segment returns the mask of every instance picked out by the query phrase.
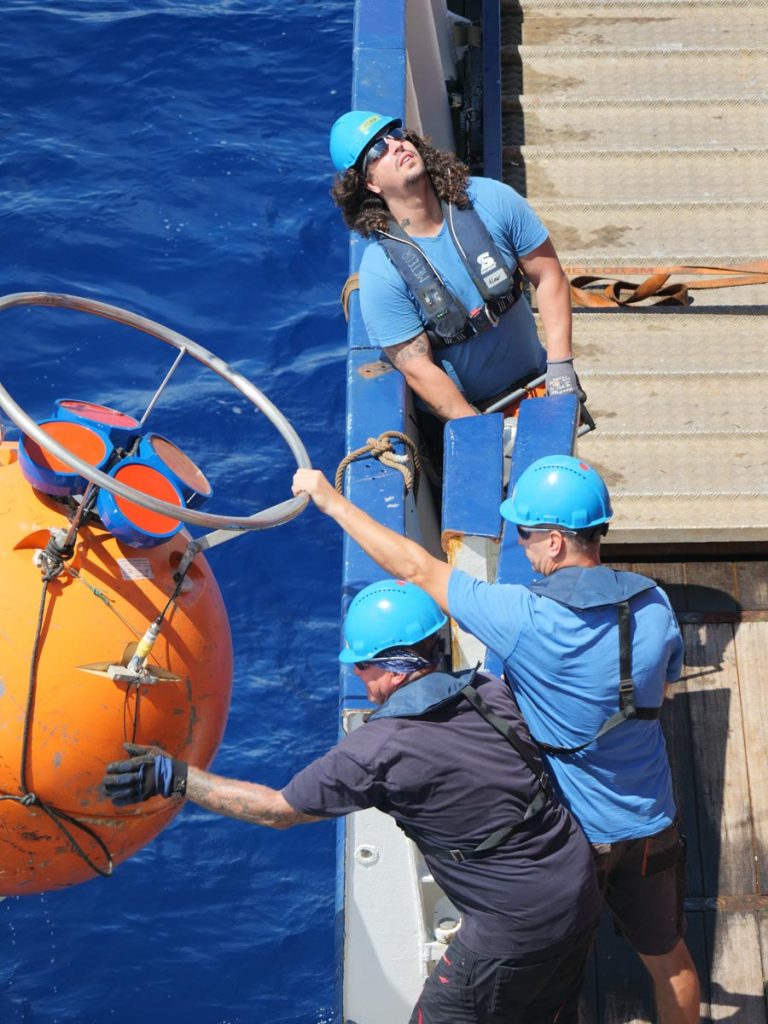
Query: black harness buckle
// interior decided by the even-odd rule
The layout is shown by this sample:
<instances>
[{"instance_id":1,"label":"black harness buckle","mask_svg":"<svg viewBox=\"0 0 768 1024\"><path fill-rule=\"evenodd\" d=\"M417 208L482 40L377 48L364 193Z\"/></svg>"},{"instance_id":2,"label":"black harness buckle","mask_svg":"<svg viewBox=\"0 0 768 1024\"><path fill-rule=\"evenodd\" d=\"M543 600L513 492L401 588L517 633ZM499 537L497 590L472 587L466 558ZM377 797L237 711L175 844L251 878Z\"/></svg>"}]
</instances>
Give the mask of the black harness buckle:
<instances>
[{"instance_id":1,"label":"black harness buckle","mask_svg":"<svg viewBox=\"0 0 768 1024\"><path fill-rule=\"evenodd\" d=\"M490 328L498 326L499 320L499 315L493 310L488 302L476 308L469 313L469 322L474 330L475 334L479 334Z\"/></svg>"}]
</instances>

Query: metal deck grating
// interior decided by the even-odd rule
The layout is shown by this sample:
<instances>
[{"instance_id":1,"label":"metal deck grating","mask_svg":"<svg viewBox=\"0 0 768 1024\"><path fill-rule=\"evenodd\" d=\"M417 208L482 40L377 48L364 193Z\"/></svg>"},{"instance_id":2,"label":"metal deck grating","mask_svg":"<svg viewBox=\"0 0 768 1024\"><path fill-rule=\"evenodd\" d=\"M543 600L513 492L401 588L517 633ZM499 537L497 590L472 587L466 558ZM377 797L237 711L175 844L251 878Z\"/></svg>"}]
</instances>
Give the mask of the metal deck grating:
<instances>
[{"instance_id":1,"label":"metal deck grating","mask_svg":"<svg viewBox=\"0 0 768 1024\"><path fill-rule=\"evenodd\" d=\"M768 5L757 0L615 0L502 0L503 166L504 179L525 195L544 219L565 267L697 264L731 265L766 259L768 232L764 152L768 138ZM696 293L699 307L768 306L768 286Z\"/></svg>"},{"instance_id":2,"label":"metal deck grating","mask_svg":"<svg viewBox=\"0 0 768 1024\"><path fill-rule=\"evenodd\" d=\"M597 430L580 438L578 453L601 469L611 489L616 513L610 535L613 543L667 543L701 541L768 541L768 318L761 316L681 312L577 313L574 318L574 352Z\"/></svg>"}]
</instances>

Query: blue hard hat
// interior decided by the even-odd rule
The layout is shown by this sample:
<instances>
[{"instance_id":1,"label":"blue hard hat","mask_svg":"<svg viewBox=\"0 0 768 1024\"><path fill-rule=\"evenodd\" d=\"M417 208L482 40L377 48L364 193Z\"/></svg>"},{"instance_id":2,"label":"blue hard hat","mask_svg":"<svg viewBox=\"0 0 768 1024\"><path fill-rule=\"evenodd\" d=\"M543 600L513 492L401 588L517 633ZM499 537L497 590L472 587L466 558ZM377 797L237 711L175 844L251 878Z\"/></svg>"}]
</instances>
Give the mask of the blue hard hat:
<instances>
[{"instance_id":1,"label":"blue hard hat","mask_svg":"<svg viewBox=\"0 0 768 1024\"><path fill-rule=\"evenodd\" d=\"M509 498L502 502L500 512L505 519L523 526L551 525L577 530L590 528L607 522L613 515L609 494L603 479L595 469L576 457L560 455L546 457L536 460L522 473Z\"/></svg>"},{"instance_id":2,"label":"blue hard hat","mask_svg":"<svg viewBox=\"0 0 768 1024\"><path fill-rule=\"evenodd\" d=\"M331 129L330 138L330 154L337 171L343 172L355 165L365 150L376 138L389 129L402 126L402 120L369 111L353 110L338 118Z\"/></svg>"},{"instance_id":3,"label":"blue hard hat","mask_svg":"<svg viewBox=\"0 0 768 1024\"><path fill-rule=\"evenodd\" d=\"M438 605L426 592L416 585L402 580L388 579L371 584L359 592L350 604L343 626L346 645L338 657L341 662L349 664L369 660L384 650L392 647L413 645L436 632L447 622L447 618Z\"/></svg>"}]
</instances>

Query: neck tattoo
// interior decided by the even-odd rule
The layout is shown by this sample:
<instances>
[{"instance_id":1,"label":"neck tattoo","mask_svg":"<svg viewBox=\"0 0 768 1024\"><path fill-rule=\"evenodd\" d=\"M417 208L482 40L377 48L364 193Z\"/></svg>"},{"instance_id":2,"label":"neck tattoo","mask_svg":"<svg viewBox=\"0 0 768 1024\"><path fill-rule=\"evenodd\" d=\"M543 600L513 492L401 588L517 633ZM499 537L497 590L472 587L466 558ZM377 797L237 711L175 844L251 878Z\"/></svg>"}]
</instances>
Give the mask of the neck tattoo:
<instances>
[{"instance_id":1,"label":"neck tattoo","mask_svg":"<svg viewBox=\"0 0 768 1024\"><path fill-rule=\"evenodd\" d=\"M410 219L408 218L404 218L404 219L400 221L400 225L403 229L410 225Z\"/></svg>"}]
</instances>

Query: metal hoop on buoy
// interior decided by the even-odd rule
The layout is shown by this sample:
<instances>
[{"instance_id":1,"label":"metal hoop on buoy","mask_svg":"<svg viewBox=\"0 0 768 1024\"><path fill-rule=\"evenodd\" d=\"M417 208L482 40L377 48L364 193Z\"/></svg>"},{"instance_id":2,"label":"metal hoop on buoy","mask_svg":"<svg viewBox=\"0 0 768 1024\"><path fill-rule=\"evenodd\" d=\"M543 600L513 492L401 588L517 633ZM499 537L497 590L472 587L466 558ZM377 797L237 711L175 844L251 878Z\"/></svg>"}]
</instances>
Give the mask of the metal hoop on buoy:
<instances>
[{"instance_id":1,"label":"metal hoop on buoy","mask_svg":"<svg viewBox=\"0 0 768 1024\"><path fill-rule=\"evenodd\" d=\"M13 307L34 305L71 309L109 319L147 334L176 348L180 354L170 373L186 353L231 385L264 415L277 430L294 456L298 468L311 468L310 459L298 434L276 406L253 384L214 354L185 336L154 321L116 306L84 297L44 292L22 292L0 297L0 312ZM308 495L297 496L245 517L227 516L178 506L151 496L117 480L84 461L65 448L37 425L0 384L0 407L23 433L73 468L92 484L159 514L168 516L189 524L217 531L238 532L271 528L295 518L307 505Z\"/></svg>"}]
</instances>

